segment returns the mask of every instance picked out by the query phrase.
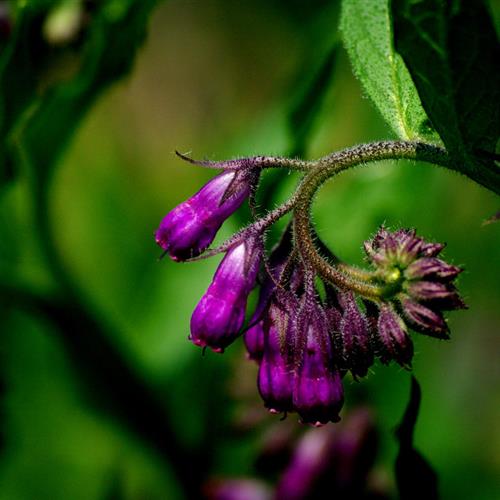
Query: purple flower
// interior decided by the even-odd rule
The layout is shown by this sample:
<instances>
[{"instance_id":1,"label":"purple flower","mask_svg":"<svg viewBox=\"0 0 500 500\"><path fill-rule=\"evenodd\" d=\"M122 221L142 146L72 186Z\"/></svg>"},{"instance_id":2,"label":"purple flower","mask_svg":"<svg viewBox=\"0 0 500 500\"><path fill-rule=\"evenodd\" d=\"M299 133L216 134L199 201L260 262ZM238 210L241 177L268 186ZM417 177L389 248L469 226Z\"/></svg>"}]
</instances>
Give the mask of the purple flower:
<instances>
[{"instance_id":1,"label":"purple flower","mask_svg":"<svg viewBox=\"0 0 500 500\"><path fill-rule=\"evenodd\" d=\"M257 238L251 238L230 249L220 264L207 291L198 304L193 313L191 320L191 334L190 338L195 344L203 347L207 346L217 352L221 352L237 338L244 322L246 305L248 296L255 285L261 259L262 252Z\"/></svg>"},{"instance_id":2,"label":"purple flower","mask_svg":"<svg viewBox=\"0 0 500 500\"><path fill-rule=\"evenodd\" d=\"M225 171L211 180L193 196L179 205L166 215L160 224L155 236L156 242L173 260L182 261L199 255L210 245L223 222L238 208L249 195L251 189L252 179L251 171Z\"/></svg>"},{"instance_id":3,"label":"purple flower","mask_svg":"<svg viewBox=\"0 0 500 500\"><path fill-rule=\"evenodd\" d=\"M297 347L299 351L300 358L293 386L293 406L301 418L302 422L312 424L317 426L331 421L336 423L340 418L338 414L343 404L343 388L339 371L333 366L332 345L328 329L328 319L317 303L311 310L306 312L297 322ZM302 342L299 336L305 336ZM303 346L299 345L303 342Z\"/></svg>"},{"instance_id":4,"label":"purple flower","mask_svg":"<svg viewBox=\"0 0 500 500\"><path fill-rule=\"evenodd\" d=\"M285 342L290 335L291 322L288 311L278 306L274 301L270 306L264 322L264 352L259 366L258 379L258 389L266 407L273 413L288 412L293 410L292 399L292 389L294 377L294 371L288 362L284 347Z\"/></svg>"}]
</instances>

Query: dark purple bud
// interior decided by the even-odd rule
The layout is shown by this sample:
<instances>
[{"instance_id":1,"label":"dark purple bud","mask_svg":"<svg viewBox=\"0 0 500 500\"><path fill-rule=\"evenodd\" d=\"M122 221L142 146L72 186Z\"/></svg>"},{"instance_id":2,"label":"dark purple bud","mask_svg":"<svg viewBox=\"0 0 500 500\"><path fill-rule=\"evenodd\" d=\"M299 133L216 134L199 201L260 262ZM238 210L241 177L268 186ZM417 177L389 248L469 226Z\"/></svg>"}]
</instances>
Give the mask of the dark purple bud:
<instances>
[{"instance_id":1,"label":"dark purple bud","mask_svg":"<svg viewBox=\"0 0 500 500\"><path fill-rule=\"evenodd\" d=\"M217 269L212 282L207 291L198 304L193 313L191 320L191 334L190 338L195 344L203 347L207 346L220 353L237 338L244 322L246 305L248 296L255 285L262 253L257 241L253 238L237 245L229 250Z\"/></svg>"},{"instance_id":2,"label":"dark purple bud","mask_svg":"<svg viewBox=\"0 0 500 500\"><path fill-rule=\"evenodd\" d=\"M413 298L417 300L426 301L438 300L443 302L448 301L454 302L458 297L456 290L453 286L445 283L433 281L416 281L408 284L407 289L408 294Z\"/></svg>"},{"instance_id":3,"label":"dark purple bud","mask_svg":"<svg viewBox=\"0 0 500 500\"><path fill-rule=\"evenodd\" d=\"M276 304L271 304L268 315L265 319L264 324L264 353L260 363L258 375L258 389L266 408L273 413L288 412L293 410L292 401L292 390L294 375L293 369L287 361L287 356L284 349L284 343L286 336L290 334L289 330L292 326L287 312L282 310Z\"/></svg>"},{"instance_id":4,"label":"dark purple bud","mask_svg":"<svg viewBox=\"0 0 500 500\"><path fill-rule=\"evenodd\" d=\"M372 240L365 242L365 250L372 263L377 267L391 267L395 266L400 269L404 269L419 257L437 255L442 248L442 245L425 243L421 238L417 237L414 230L401 229L394 232L389 232L382 227Z\"/></svg>"},{"instance_id":5,"label":"dark purple bud","mask_svg":"<svg viewBox=\"0 0 500 500\"><path fill-rule=\"evenodd\" d=\"M164 217L156 233L156 242L173 260L182 261L199 255L210 245L223 222L238 208L249 195L251 187L251 175L247 172L226 171L209 181L203 188L190 198L176 207Z\"/></svg>"},{"instance_id":6,"label":"dark purple bud","mask_svg":"<svg viewBox=\"0 0 500 500\"><path fill-rule=\"evenodd\" d=\"M436 243L424 243L421 248L420 252L420 256L425 257L434 257L438 255L444 248L446 244Z\"/></svg>"},{"instance_id":7,"label":"dark purple bud","mask_svg":"<svg viewBox=\"0 0 500 500\"><path fill-rule=\"evenodd\" d=\"M373 355L370 343L369 325L365 316L360 310L353 294L349 292L340 294L339 299L343 312L339 330L339 340L338 345L341 349L341 363L340 367L351 371L354 377L362 377L366 375L369 367L373 364Z\"/></svg>"},{"instance_id":8,"label":"dark purple bud","mask_svg":"<svg viewBox=\"0 0 500 500\"><path fill-rule=\"evenodd\" d=\"M259 362L262 358L264 351L264 320L260 320L248 329L244 334L244 341L247 352L247 357L252 360Z\"/></svg>"},{"instance_id":9,"label":"dark purple bud","mask_svg":"<svg viewBox=\"0 0 500 500\"><path fill-rule=\"evenodd\" d=\"M391 305L383 304L380 308L378 323L378 338L380 345L380 358L383 363L387 363L393 359L402 366L410 368L413 355L413 343L407 332L406 324L393 309Z\"/></svg>"},{"instance_id":10,"label":"dark purple bud","mask_svg":"<svg viewBox=\"0 0 500 500\"><path fill-rule=\"evenodd\" d=\"M340 373L334 368L332 360L332 347L326 324L321 326L314 318L308 325L306 344L303 350L301 362L295 378L293 390L293 404L303 423L307 423L317 426L331 421L336 422L340 420L339 413L343 404L343 388Z\"/></svg>"},{"instance_id":11,"label":"dark purple bud","mask_svg":"<svg viewBox=\"0 0 500 500\"><path fill-rule=\"evenodd\" d=\"M210 481L204 488L204 498L211 500L270 500L274 497L269 487L261 481L255 479L241 478L234 478L230 479L218 479Z\"/></svg>"},{"instance_id":12,"label":"dark purple bud","mask_svg":"<svg viewBox=\"0 0 500 500\"><path fill-rule=\"evenodd\" d=\"M442 315L439 311L435 311L409 298L403 298L401 302L403 314L409 322L411 327L420 333L443 339L449 339L448 327Z\"/></svg>"},{"instance_id":13,"label":"dark purple bud","mask_svg":"<svg viewBox=\"0 0 500 500\"><path fill-rule=\"evenodd\" d=\"M440 259L433 257L424 257L426 258L421 258L413 262L405 271L405 276L409 279L418 279L422 278L431 279L439 279L448 281L454 279L462 270L461 268L448 264Z\"/></svg>"},{"instance_id":14,"label":"dark purple bud","mask_svg":"<svg viewBox=\"0 0 500 500\"><path fill-rule=\"evenodd\" d=\"M419 254L424 243L421 238L416 237L415 230L406 230L402 230L396 231L395 236L398 246L398 256L400 261L405 265L406 265L416 259Z\"/></svg>"}]
</instances>

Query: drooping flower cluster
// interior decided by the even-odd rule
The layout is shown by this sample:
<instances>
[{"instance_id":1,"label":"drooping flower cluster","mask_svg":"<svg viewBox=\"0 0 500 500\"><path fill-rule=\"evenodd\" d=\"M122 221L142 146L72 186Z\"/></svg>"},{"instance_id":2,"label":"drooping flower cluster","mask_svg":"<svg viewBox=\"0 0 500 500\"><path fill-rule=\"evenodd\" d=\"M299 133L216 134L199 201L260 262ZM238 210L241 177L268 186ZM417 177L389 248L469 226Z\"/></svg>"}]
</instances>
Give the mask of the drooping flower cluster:
<instances>
[{"instance_id":1,"label":"drooping flower cluster","mask_svg":"<svg viewBox=\"0 0 500 500\"><path fill-rule=\"evenodd\" d=\"M266 407L273 413L297 412L303 422L318 425L338 421L343 402L342 378L349 372L356 379L365 376L377 357L384 363L395 361L406 368L411 366L413 347L408 328L438 338L448 338L448 329L442 311L465 307L453 283L461 269L437 258L444 245L426 242L410 230L389 231L382 227L371 241L365 243L365 249L373 271L365 272L362 277L369 286L378 288L377 294L354 293L349 287L331 283L315 269L307 254L297 250L297 237L291 224L268 258L265 253L263 231L267 227L260 219L221 248L226 252L210 285L192 314L190 339L194 344L220 353L243 333L249 358L258 363L258 389ZM251 160L224 162L225 171L206 184L199 192L166 215L156 233L156 243L176 261L192 259L202 254L211 243L222 224L254 191L258 177L257 168ZM256 309L245 325L247 299L258 283L260 294ZM317 288L318 277L323 277L323 290Z\"/></svg>"}]
</instances>

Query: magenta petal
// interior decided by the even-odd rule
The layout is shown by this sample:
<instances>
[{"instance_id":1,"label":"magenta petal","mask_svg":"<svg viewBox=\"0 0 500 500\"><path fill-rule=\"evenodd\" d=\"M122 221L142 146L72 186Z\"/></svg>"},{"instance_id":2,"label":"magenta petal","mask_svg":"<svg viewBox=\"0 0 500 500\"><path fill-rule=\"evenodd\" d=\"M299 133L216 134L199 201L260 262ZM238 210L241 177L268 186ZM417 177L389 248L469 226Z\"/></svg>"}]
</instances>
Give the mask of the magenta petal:
<instances>
[{"instance_id":1,"label":"magenta petal","mask_svg":"<svg viewBox=\"0 0 500 500\"><path fill-rule=\"evenodd\" d=\"M255 239L250 239L230 249L220 264L207 291L194 310L191 320L191 334L190 338L196 345L209 347L220 352L237 338L243 325L247 300L248 296L255 285L261 258L261 251L257 244Z\"/></svg>"},{"instance_id":2,"label":"magenta petal","mask_svg":"<svg viewBox=\"0 0 500 500\"><path fill-rule=\"evenodd\" d=\"M222 223L240 206L250 193L250 183L247 176L229 171L217 176L210 181L193 196L176 207L164 217L155 235L156 243L175 260L182 261L196 256L203 252L212 242ZM226 197L227 190L231 188L231 195Z\"/></svg>"}]
</instances>

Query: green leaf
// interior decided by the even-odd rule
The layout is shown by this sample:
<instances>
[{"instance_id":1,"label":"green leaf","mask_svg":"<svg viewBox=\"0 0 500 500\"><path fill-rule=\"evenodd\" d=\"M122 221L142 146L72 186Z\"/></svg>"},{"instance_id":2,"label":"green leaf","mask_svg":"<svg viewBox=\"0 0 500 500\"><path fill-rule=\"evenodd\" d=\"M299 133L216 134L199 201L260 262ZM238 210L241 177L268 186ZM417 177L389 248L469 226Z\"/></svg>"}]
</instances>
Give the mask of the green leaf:
<instances>
[{"instance_id":1,"label":"green leaf","mask_svg":"<svg viewBox=\"0 0 500 500\"><path fill-rule=\"evenodd\" d=\"M144 40L150 13L159 0L110 0L88 12L80 14L88 17L87 24L69 40L64 40L63 46L54 45L54 35L48 36L44 21L50 18L55 4L30 2L17 13L16 29L0 57L0 131L5 139L0 148L0 182L8 180L13 169L8 167L23 160L28 160L41 183L48 179L61 154L81 120L100 94L115 81L127 74L133 63L138 48Z\"/></svg>"},{"instance_id":2,"label":"green leaf","mask_svg":"<svg viewBox=\"0 0 500 500\"><path fill-rule=\"evenodd\" d=\"M392 9L396 48L406 62L417 88L424 107L431 121L456 163L455 168L484 186L500 194L500 169L495 163L495 150L500 131L500 49L494 27L482 2L468 0L449 2L437 0L394 0Z\"/></svg>"},{"instance_id":3,"label":"green leaf","mask_svg":"<svg viewBox=\"0 0 500 500\"><path fill-rule=\"evenodd\" d=\"M340 25L345 45L356 75L361 81L367 94L375 104L386 121L392 128L396 135L402 139L411 140L427 138L432 140L436 139L409 73L401 56L394 51L392 26L388 0L343 0Z\"/></svg>"}]
</instances>

